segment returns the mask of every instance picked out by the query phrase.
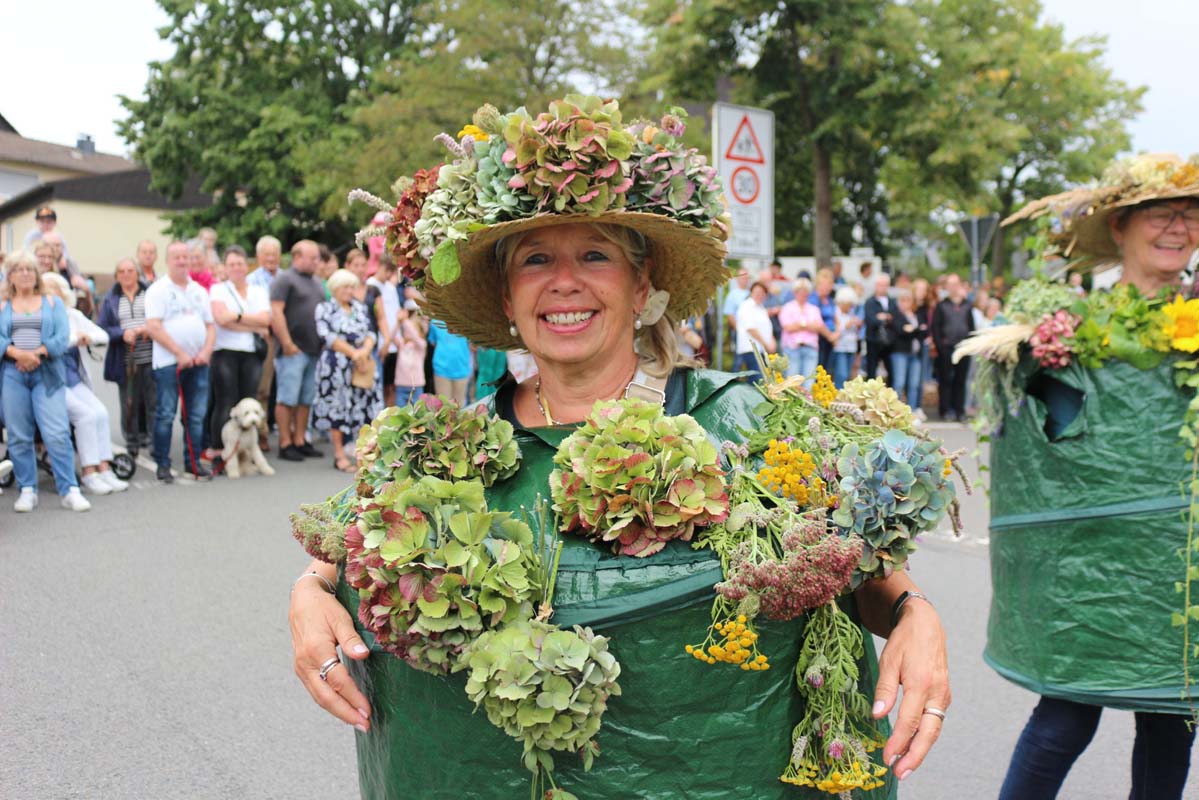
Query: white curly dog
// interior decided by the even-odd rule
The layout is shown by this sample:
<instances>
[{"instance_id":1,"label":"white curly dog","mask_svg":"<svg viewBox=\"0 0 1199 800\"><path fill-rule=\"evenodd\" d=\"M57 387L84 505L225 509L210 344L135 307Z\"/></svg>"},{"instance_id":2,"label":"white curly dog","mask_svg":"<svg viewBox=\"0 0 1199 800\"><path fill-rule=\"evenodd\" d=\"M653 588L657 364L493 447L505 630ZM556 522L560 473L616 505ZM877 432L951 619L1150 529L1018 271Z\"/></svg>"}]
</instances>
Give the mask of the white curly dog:
<instances>
[{"instance_id":1,"label":"white curly dog","mask_svg":"<svg viewBox=\"0 0 1199 800\"><path fill-rule=\"evenodd\" d=\"M268 463L259 445L259 432L266 433L266 415L261 404L254 398L248 397L239 401L231 410L229 419L221 429L221 437L223 445L221 456L227 476L232 479L257 472L267 476L274 475L275 471Z\"/></svg>"}]
</instances>

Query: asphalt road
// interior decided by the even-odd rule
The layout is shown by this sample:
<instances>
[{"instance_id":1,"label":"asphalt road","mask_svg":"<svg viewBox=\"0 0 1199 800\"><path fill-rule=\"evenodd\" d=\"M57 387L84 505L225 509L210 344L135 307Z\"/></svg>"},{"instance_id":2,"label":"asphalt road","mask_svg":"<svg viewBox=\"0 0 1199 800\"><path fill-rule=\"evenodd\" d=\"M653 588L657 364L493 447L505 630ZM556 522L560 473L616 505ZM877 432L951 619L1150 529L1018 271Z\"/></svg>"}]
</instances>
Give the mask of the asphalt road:
<instances>
[{"instance_id":1,"label":"asphalt road","mask_svg":"<svg viewBox=\"0 0 1199 800\"><path fill-rule=\"evenodd\" d=\"M353 732L313 705L293 674L286 612L288 589L308 559L290 537L286 515L298 505L336 491L346 483L326 459L295 464L274 460L277 476L160 486L141 468L127 494L95 498L92 512L77 515L60 508L48 479L40 486L43 506L30 515L12 513L13 491L0 498L0 797L10 800L61 798L343 798L357 794ZM913 577L938 605L949 634L954 701L944 733L926 764L900 787L903 800L970 800L995 797L1016 738L1036 698L999 678L981 662L989 593L985 498L978 493L965 504L966 535L956 541L944 533L929 536L913 561ZM1074 769L1061 797L1080 800L1127 797L1133 720L1131 714L1108 711L1090 748ZM934 426L951 447L972 447L972 436L961 426ZM1189 797L1199 797L1199 779L1192 775Z\"/></svg>"}]
</instances>

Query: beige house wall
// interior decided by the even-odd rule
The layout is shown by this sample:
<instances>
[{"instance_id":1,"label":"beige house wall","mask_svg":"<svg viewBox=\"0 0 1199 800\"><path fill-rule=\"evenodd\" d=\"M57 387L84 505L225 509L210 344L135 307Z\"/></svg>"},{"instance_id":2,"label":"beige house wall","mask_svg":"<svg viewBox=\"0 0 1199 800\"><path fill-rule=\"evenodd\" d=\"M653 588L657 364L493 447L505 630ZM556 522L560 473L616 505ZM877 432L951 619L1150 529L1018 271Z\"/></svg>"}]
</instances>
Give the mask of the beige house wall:
<instances>
[{"instance_id":1,"label":"beige house wall","mask_svg":"<svg viewBox=\"0 0 1199 800\"><path fill-rule=\"evenodd\" d=\"M9 161L0 159L0 168L14 172L36 175L38 182L42 184L52 181L68 178L80 177L92 174L81 170L77 171L39 165L25 162Z\"/></svg>"},{"instance_id":2,"label":"beige house wall","mask_svg":"<svg viewBox=\"0 0 1199 800\"><path fill-rule=\"evenodd\" d=\"M58 217L57 231L61 233L68 245L72 258L77 262L84 273L104 279L111 278L116 264L121 258L133 257L139 240L149 239L158 245L159 257L156 267L160 272L165 262L165 249L170 240L163 232L166 223L161 210L73 201L53 201ZM0 231L6 230L10 223L17 232L16 246L19 247L25 234L33 225L28 212L22 212L16 216L0 220ZM109 286L108 280L98 280L98 284Z\"/></svg>"}]
</instances>

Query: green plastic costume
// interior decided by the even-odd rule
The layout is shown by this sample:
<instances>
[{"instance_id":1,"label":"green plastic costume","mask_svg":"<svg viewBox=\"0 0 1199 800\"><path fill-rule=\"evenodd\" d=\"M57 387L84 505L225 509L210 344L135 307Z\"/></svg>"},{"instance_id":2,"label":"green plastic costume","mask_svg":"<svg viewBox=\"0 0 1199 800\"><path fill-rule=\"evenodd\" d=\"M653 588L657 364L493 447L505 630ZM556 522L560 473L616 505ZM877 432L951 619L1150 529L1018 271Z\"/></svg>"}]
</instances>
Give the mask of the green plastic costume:
<instances>
[{"instance_id":1,"label":"green plastic costume","mask_svg":"<svg viewBox=\"0 0 1199 800\"><path fill-rule=\"evenodd\" d=\"M1183 492L1191 472L1177 433L1189 398L1175 386L1171 361L1147 371L1113 360L1100 369L1069 368L1041 373L1029 359L1020 365L1017 378L1029 386L1030 396L1017 415L1008 414L991 446L992 486L991 554L993 594L985 658L1001 675L1034 692L1077 702L1140 711L1190 713L1182 694L1182 629L1171 627L1171 613L1182 607L1173 582L1182 578L1183 566L1177 554L1186 545L1186 500Z\"/></svg>"},{"instance_id":2,"label":"green plastic costume","mask_svg":"<svg viewBox=\"0 0 1199 800\"><path fill-rule=\"evenodd\" d=\"M677 540L649 558L618 557L578 537L566 536L560 566L553 621L563 626L585 625L611 638L610 647L622 664L622 696L611 698L598 740L602 753L588 773L576 755L554 753L556 782L585 800L747 800L829 797L816 791L782 784L777 778L789 761L791 730L803 714L792 668L798 658L803 621L763 623L759 645L775 668L764 672L745 672L728 665L703 665L684 651L684 645L701 641L709 624L713 585L722 578L719 562L709 550L697 551ZM521 765L521 746L474 711L463 690L465 675L437 677L412 669L401 660L376 649L365 662L350 662L351 673L373 705L371 733L357 735L360 788L364 799L417 798L424 800L502 800L529 797L531 774ZM751 411L762 399L756 390L726 373L695 371L676 374L673 394L668 387L666 411L691 413L714 440L741 440L739 431L761 424ZM487 491L490 508L514 511L546 494L555 449L573 428L517 429L516 435L523 456L519 473ZM859 665L864 691L871 697L878 670L870 635L865 635L867 653ZM356 619L357 594L341 581L338 596ZM895 797L891 775L881 789L853 795L878 800Z\"/></svg>"}]
</instances>

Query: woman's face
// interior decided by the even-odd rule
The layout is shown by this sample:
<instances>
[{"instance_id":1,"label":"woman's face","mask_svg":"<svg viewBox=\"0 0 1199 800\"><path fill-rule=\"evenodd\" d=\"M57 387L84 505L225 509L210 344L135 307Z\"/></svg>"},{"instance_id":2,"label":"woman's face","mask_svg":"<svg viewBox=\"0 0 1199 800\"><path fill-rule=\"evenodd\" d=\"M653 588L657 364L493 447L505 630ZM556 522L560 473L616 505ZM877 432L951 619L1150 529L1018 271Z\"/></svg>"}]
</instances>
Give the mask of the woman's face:
<instances>
[{"instance_id":1,"label":"woman's face","mask_svg":"<svg viewBox=\"0 0 1199 800\"><path fill-rule=\"evenodd\" d=\"M834 278L824 275L820 275L816 277L815 290L819 297L825 297L831 294L834 285Z\"/></svg>"},{"instance_id":2,"label":"woman's face","mask_svg":"<svg viewBox=\"0 0 1199 800\"><path fill-rule=\"evenodd\" d=\"M36 259L41 272L48 272L53 270L55 266L55 262L53 248L49 247L42 247L37 250L36 255Z\"/></svg>"},{"instance_id":3,"label":"woman's face","mask_svg":"<svg viewBox=\"0 0 1199 800\"><path fill-rule=\"evenodd\" d=\"M905 313L911 313L914 307L913 297L909 294L901 294L898 298L898 306L901 311Z\"/></svg>"},{"instance_id":4,"label":"woman's face","mask_svg":"<svg viewBox=\"0 0 1199 800\"><path fill-rule=\"evenodd\" d=\"M237 253L230 253L224 260L223 264L227 279L232 280L235 284L240 286L244 282L247 272L248 266L245 258Z\"/></svg>"},{"instance_id":5,"label":"woman's face","mask_svg":"<svg viewBox=\"0 0 1199 800\"><path fill-rule=\"evenodd\" d=\"M189 270L195 272L202 273L207 271L207 254L202 250L193 250L189 252Z\"/></svg>"},{"instance_id":6,"label":"woman's face","mask_svg":"<svg viewBox=\"0 0 1199 800\"><path fill-rule=\"evenodd\" d=\"M136 267L131 262L125 261L118 266L116 273L116 279L121 288L127 292L131 291L136 287L138 278Z\"/></svg>"},{"instance_id":7,"label":"woman's face","mask_svg":"<svg viewBox=\"0 0 1199 800\"><path fill-rule=\"evenodd\" d=\"M751 297L756 304L762 305L767 295L766 289L760 284L755 284L751 290Z\"/></svg>"},{"instance_id":8,"label":"woman's face","mask_svg":"<svg viewBox=\"0 0 1199 800\"><path fill-rule=\"evenodd\" d=\"M353 285L345 284L332 291L333 298L340 304L344 306L349 305L352 299L355 287Z\"/></svg>"},{"instance_id":9,"label":"woman's face","mask_svg":"<svg viewBox=\"0 0 1199 800\"><path fill-rule=\"evenodd\" d=\"M599 363L625 352L633 354L634 320L646 301L649 287L648 268L639 277L621 249L589 224L571 224L544 228L528 233L513 249L507 271L507 295L504 300L504 312L514 322L528 350L542 362L573 365Z\"/></svg>"},{"instance_id":10,"label":"woman's face","mask_svg":"<svg viewBox=\"0 0 1199 800\"><path fill-rule=\"evenodd\" d=\"M801 306L807 303L811 294L811 287L793 288L795 299Z\"/></svg>"},{"instance_id":11,"label":"woman's face","mask_svg":"<svg viewBox=\"0 0 1199 800\"><path fill-rule=\"evenodd\" d=\"M1120 249L1126 274L1130 272L1173 283L1188 264L1199 242L1199 201L1184 199L1133 209L1122 228L1116 224L1116 215L1109 216L1112 238Z\"/></svg>"},{"instance_id":12,"label":"woman's face","mask_svg":"<svg viewBox=\"0 0 1199 800\"><path fill-rule=\"evenodd\" d=\"M9 277L15 290L28 292L35 289L37 282L37 272L24 265L20 265L12 268L9 273Z\"/></svg>"}]
</instances>

